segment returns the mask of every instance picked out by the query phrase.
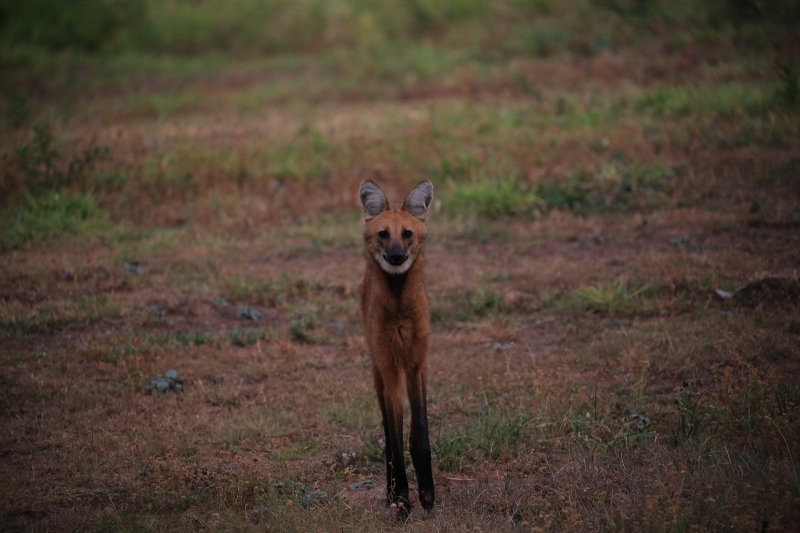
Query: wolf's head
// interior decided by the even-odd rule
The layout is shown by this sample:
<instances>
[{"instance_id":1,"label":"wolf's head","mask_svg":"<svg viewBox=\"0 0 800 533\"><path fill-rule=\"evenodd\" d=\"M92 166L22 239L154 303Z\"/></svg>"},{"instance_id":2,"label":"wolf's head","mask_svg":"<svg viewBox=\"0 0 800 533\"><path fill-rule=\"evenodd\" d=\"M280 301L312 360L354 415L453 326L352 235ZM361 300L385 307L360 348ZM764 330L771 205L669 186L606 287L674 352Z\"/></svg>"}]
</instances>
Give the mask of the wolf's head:
<instances>
[{"instance_id":1,"label":"wolf's head","mask_svg":"<svg viewBox=\"0 0 800 533\"><path fill-rule=\"evenodd\" d=\"M430 181L424 179L410 191L402 204L390 204L382 190L371 180L365 180L360 187L360 196L364 221L364 237L366 253L374 259L383 271L391 275L406 274L421 252L426 233L425 219L428 217L433 196L433 187Z\"/></svg>"}]
</instances>

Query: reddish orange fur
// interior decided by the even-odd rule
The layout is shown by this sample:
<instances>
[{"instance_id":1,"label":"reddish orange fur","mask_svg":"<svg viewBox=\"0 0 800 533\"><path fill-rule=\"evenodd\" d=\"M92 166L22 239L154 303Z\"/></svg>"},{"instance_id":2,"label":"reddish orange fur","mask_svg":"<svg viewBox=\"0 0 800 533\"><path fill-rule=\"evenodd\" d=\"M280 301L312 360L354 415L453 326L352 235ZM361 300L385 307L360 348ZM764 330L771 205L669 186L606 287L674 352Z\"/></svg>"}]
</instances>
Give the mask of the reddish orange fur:
<instances>
[{"instance_id":1,"label":"reddish orange fur","mask_svg":"<svg viewBox=\"0 0 800 533\"><path fill-rule=\"evenodd\" d=\"M429 306L423 279L424 257L422 247L427 233L424 221L427 216L433 192L431 182L423 181L409 193L404 203L390 205L376 184L368 180L361 184L361 196L365 219L364 232L366 267L362 288L361 305L375 388L382 414L386 438L387 496L389 503L397 504L402 514L407 515L411 508L408 498L408 486L403 459L403 427L402 386L405 379L411 409L410 450L417 475L420 503L428 510L433 507L434 495L430 448L428 438L425 385L427 357L430 341Z\"/></svg>"}]
</instances>

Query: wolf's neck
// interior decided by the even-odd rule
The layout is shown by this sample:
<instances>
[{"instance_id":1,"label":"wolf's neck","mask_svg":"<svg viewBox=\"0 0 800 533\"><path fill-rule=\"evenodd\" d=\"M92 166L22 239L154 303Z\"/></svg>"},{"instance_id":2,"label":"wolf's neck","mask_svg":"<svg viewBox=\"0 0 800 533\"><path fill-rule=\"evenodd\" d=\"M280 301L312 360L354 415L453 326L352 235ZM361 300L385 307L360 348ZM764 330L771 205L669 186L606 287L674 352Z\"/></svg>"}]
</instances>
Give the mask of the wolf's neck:
<instances>
[{"instance_id":1,"label":"wolf's neck","mask_svg":"<svg viewBox=\"0 0 800 533\"><path fill-rule=\"evenodd\" d=\"M424 259L421 253L411 266L408 271L402 274L390 274L380 269L381 274L390 292L396 299L400 299L405 288L411 283L418 281L421 273L422 266Z\"/></svg>"}]
</instances>

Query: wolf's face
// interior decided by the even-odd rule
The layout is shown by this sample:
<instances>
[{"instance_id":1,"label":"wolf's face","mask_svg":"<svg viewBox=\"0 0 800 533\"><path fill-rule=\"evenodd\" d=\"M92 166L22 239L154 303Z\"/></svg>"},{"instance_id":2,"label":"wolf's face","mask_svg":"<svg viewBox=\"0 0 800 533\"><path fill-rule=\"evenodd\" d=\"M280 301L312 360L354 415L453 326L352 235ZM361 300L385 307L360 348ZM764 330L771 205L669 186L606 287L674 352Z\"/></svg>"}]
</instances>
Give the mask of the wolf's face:
<instances>
[{"instance_id":1,"label":"wolf's face","mask_svg":"<svg viewBox=\"0 0 800 533\"><path fill-rule=\"evenodd\" d=\"M390 205L382 191L370 179L361 184L360 193L365 223L364 230L364 238L367 254L375 260L383 271L391 275L401 275L407 273L421 252L423 243L427 233L425 223L433 196L433 186L426 180L417 185L408 195L402 205Z\"/></svg>"}]
</instances>

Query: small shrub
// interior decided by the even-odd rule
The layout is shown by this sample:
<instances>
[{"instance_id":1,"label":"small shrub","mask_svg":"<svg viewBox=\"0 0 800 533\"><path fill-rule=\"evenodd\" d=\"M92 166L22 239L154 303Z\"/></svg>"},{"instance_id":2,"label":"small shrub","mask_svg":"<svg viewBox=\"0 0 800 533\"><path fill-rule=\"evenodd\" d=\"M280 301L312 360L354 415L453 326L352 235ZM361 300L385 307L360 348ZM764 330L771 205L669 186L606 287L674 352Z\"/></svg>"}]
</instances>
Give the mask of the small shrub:
<instances>
[{"instance_id":1,"label":"small shrub","mask_svg":"<svg viewBox=\"0 0 800 533\"><path fill-rule=\"evenodd\" d=\"M110 150L107 146L91 145L82 152L70 158L63 157L50 128L47 124L40 123L33 126L28 142L15 150L15 166L21 177L22 184L28 193L35 195L43 191L52 190L58 191L68 186L76 186L84 191L88 190L88 179L89 173L93 166L108 157Z\"/></svg>"}]
</instances>

